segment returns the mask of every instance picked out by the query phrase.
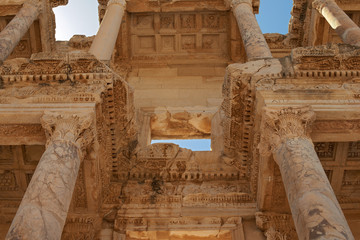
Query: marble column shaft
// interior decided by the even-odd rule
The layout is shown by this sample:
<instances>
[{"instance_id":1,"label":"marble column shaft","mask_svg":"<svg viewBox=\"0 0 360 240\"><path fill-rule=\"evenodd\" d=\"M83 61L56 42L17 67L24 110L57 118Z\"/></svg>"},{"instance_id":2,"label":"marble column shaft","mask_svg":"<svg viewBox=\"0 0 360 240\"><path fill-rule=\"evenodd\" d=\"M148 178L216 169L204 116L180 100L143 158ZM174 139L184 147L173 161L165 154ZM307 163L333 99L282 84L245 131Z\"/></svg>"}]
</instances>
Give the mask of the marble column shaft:
<instances>
[{"instance_id":1,"label":"marble column shaft","mask_svg":"<svg viewBox=\"0 0 360 240\"><path fill-rule=\"evenodd\" d=\"M42 118L42 124L49 136L46 149L40 160L8 232L6 239L12 240L23 239L35 239L60 240L70 204L82 157L82 148L88 144L92 140L92 136L88 130L92 122L91 114L80 115L66 114L61 115L54 113L46 113Z\"/></svg>"},{"instance_id":2,"label":"marble column shaft","mask_svg":"<svg viewBox=\"0 0 360 240\"><path fill-rule=\"evenodd\" d=\"M89 51L91 53L99 60L106 61L110 61L112 53L114 49L116 41L120 28L126 5L125 0L109 0L107 7L106 12L102 21L99 29L96 35Z\"/></svg>"},{"instance_id":3,"label":"marble column shaft","mask_svg":"<svg viewBox=\"0 0 360 240\"><path fill-rule=\"evenodd\" d=\"M303 108L265 109L262 128L263 132L262 144L262 148L270 147L276 162L279 166L296 229L298 235L300 240L307 239L339 239L353 240L354 238L349 227L323 168L314 148L312 141L308 135L309 131L309 125L315 120L315 115L308 107Z\"/></svg>"},{"instance_id":4,"label":"marble column shaft","mask_svg":"<svg viewBox=\"0 0 360 240\"><path fill-rule=\"evenodd\" d=\"M261 59L272 58L272 55L268 45L263 35L253 12L252 4L252 0L230 0L230 4L232 8L234 14L237 21L240 32L248 59L249 61Z\"/></svg>"},{"instance_id":5,"label":"marble column shaft","mask_svg":"<svg viewBox=\"0 0 360 240\"><path fill-rule=\"evenodd\" d=\"M330 25L337 33L345 43L353 45L360 46L360 29L350 18L336 3L334 0L315 0L313 3L313 7L318 10L321 15L325 18Z\"/></svg>"},{"instance_id":6,"label":"marble column shaft","mask_svg":"<svg viewBox=\"0 0 360 240\"><path fill-rule=\"evenodd\" d=\"M5 60L9 56L25 34L28 30L34 21L39 15L41 11L41 2L36 0L27 0L23 5L21 9L11 21L0 33L0 63Z\"/></svg>"}]
</instances>

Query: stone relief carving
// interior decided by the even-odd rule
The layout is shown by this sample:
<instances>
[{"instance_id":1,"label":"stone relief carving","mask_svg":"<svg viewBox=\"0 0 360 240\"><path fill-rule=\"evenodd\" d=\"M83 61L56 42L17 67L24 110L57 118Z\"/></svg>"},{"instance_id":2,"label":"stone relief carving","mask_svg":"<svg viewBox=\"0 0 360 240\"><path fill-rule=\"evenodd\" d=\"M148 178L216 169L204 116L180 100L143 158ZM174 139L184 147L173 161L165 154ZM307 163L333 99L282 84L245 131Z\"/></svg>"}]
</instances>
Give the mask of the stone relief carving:
<instances>
[{"instance_id":1,"label":"stone relief carving","mask_svg":"<svg viewBox=\"0 0 360 240\"><path fill-rule=\"evenodd\" d=\"M0 124L0 136L5 137L5 136L22 137L40 136L44 136L44 131L40 124L28 124L24 125L18 124Z\"/></svg>"},{"instance_id":2,"label":"stone relief carving","mask_svg":"<svg viewBox=\"0 0 360 240\"><path fill-rule=\"evenodd\" d=\"M84 215L86 216L69 216L67 219L63 232L61 239L64 240L89 240L96 239L97 228L98 230L100 223L99 217L89 216Z\"/></svg>"},{"instance_id":3,"label":"stone relief carving","mask_svg":"<svg viewBox=\"0 0 360 240\"><path fill-rule=\"evenodd\" d=\"M347 156L348 160L360 160L360 143L359 141L357 142L351 142L349 143L349 147Z\"/></svg>"},{"instance_id":4,"label":"stone relief carving","mask_svg":"<svg viewBox=\"0 0 360 240\"><path fill-rule=\"evenodd\" d=\"M331 45L302 48L297 48L292 51L292 61L293 61L295 70L335 70L356 70L360 69L359 60L360 56L360 48L353 46L342 44L331 44Z\"/></svg>"},{"instance_id":5,"label":"stone relief carving","mask_svg":"<svg viewBox=\"0 0 360 240\"><path fill-rule=\"evenodd\" d=\"M19 189L19 187L16 181L15 173L11 171L5 170L0 170L0 190L3 191L18 191Z\"/></svg>"},{"instance_id":6,"label":"stone relief carving","mask_svg":"<svg viewBox=\"0 0 360 240\"><path fill-rule=\"evenodd\" d=\"M292 218L290 214L282 214L271 212L259 212L255 214L256 218L256 223L257 227L263 231L265 236L266 236L267 240L294 240L298 239L295 228Z\"/></svg>"}]
</instances>

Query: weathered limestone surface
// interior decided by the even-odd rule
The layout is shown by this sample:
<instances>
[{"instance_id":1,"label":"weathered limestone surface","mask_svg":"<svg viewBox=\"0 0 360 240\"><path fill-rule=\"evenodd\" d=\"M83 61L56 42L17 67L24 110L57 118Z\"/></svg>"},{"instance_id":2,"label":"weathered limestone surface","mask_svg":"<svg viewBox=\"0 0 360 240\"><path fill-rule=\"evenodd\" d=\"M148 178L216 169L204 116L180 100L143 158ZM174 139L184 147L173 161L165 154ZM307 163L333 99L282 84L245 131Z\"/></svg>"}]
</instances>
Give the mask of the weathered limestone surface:
<instances>
[{"instance_id":1,"label":"weathered limestone surface","mask_svg":"<svg viewBox=\"0 0 360 240\"><path fill-rule=\"evenodd\" d=\"M263 122L264 137L273 153L274 158L279 166L286 191L295 225L299 239L354 239L338 202L316 153L311 140L308 136L309 125L315 120L315 114L307 107L303 108L266 109Z\"/></svg>"},{"instance_id":2,"label":"weathered limestone surface","mask_svg":"<svg viewBox=\"0 0 360 240\"><path fill-rule=\"evenodd\" d=\"M103 20L97 34L89 51L93 54L100 60L106 60L104 61L110 60L116 41L119 31L123 15L125 10L126 4L125 0L110 0L108 3L106 12Z\"/></svg>"},{"instance_id":3,"label":"weathered limestone surface","mask_svg":"<svg viewBox=\"0 0 360 240\"><path fill-rule=\"evenodd\" d=\"M15 17L5 28L0 34L0 62L5 60L11 53L15 47L16 47L20 40L28 30L31 25L41 12L41 5L40 1L32 0L27 0L23 5L21 9Z\"/></svg>"},{"instance_id":4,"label":"weathered limestone surface","mask_svg":"<svg viewBox=\"0 0 360 240\"><path fill-rule=\"evenodd\" d=\"M82 115L47 113L42 118L42 125L50 135L46 150L41 158L25 194L7 235L6 239L60 239L67 215L79 168L82 156L82 147L86 146L87 141L91 141L91 135L84 131L90 127L92 120L89 114Z\"/></svg>"},{"instance_id":5,"label":"weathered limestone surface","mask_svg":"<svg viewBox=\"0 0 360 240\"><path fill-rule=\"evenodd\" d=\"M241 35L245 48L248 60L250 61L259 59L272 58L272 55L265 39L263 35L255 17L253 13L252 4L251 0L232 0L230 4L231 4L233 11L236 18Z\"/></svg>"},{"instance_id":6,"label":"weathered limestone surface","mask_svg":"<svg viewBox=\"0 0 360 240\"><path fill-rule=\"evenodd\" d=\"M336 3L334 0L315 0L313 3L313 7L317 9L321 15L323 15L330 25L337 33L342 39L346 43L354 45L360 46L360 29L350 18Z\"/></svg>"}]
</instances>

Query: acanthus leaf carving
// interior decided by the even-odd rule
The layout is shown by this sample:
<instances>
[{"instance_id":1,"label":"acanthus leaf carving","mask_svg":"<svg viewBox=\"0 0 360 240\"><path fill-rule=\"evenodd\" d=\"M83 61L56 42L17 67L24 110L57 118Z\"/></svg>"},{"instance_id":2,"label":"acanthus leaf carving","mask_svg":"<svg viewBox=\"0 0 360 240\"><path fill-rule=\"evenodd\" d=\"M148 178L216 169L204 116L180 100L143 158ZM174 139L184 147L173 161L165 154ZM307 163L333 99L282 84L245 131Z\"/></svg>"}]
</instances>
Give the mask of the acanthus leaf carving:
<instances>
[{"instance_id":1,"label":"acanthus leaf carving","mask_svg":"<svg viewBox=\"0 0 360 240\"><path fill-rule=\"evenodd\" d=\"M265 108L264 110L262 124L262 133L261 140L259 148L262 155L269 155L271 151L275 151L283 142L290 138L309 138L310 128L311 124L315 121L315 114L308 105L307 107L299 107L277 108Z\"/></svg>"},{"instance_id":2,"label":"acanthus leaf carving","mask_svg":"<svg viewBox=\"0 0 360 240\"><path fill-rule=\"evenodd\" d=\"M84 152L85 148L90 145L94 138L93 130L91 127L93 123L94 119L91 113L86 112L82 113L62 112L56 112L46 111L41 119L41 123L45 131L47 138L47 143L55 141L65 141L75 145Z\"/></svg>"}]
</instances>

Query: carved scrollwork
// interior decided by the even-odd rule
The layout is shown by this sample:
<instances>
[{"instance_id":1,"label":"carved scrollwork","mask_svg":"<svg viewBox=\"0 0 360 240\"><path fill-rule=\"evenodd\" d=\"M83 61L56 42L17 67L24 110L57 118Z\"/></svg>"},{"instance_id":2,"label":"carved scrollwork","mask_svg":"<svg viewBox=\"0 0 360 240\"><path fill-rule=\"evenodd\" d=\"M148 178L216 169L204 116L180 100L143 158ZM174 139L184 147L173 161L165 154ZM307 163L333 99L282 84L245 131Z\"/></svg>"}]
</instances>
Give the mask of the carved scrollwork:
<instances>
[{"instance_id":1,"label":"carved scrollwork","mask_svg":"<svg viewBox=\"0 0 360 240\"><path fill-rule=\"evenodd\" d=\"M264 155L268 155L271 151L275 151L279 146L283 142L287 139L292 138L309 138L310 128L315 119L315 114L310 107L290 107L281 109L275 108L265 108L264 111L262 123L262 133L260 145L260 152Z\"/></svg>"}]
</instances>

